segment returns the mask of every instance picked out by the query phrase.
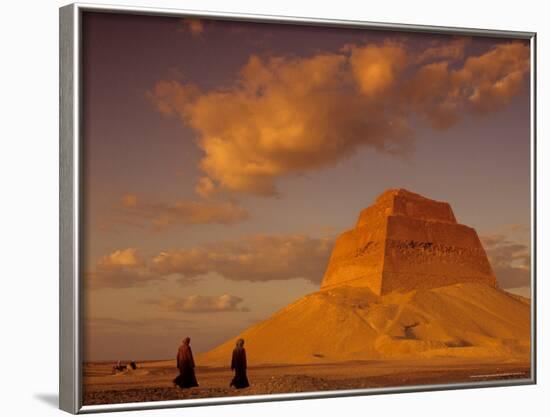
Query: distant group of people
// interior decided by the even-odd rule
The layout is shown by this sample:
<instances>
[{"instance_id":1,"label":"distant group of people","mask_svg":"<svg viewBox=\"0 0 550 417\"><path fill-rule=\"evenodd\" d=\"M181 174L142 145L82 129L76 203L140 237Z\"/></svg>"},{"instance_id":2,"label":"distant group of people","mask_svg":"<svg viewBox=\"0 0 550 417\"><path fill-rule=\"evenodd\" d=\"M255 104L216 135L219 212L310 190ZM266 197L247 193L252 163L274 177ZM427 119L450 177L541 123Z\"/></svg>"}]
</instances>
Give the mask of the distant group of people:
<instances>
[{"instance_id":1,"label":"distant group of people","mask_svg":"<svg viewBox=\"0 0 550 417\"><path fill-rule=\"evenodd\" d=\"M122 364L122 363L119 359L116 364L116 365L113 366L113 372L115 373L124 371L128 370L128 367L129 367L133 370L137 369L137 365L135 361L131 361L129 364Z\"/></svg>"},{"instance_id":2,"label":"distant group of people","mask_svg":"<svg viewBox=\"0 0 550 417\"><path fill-rule=\"evenodd\" d=\"M195 364L190 344L190 338L186 337L182 342L178 350L177 357L177 367L179 371L179 375L173 380L174 384L181 388L189 388L199 386L194 372ZM238 389L249 387L249 382L247 376L247 367L246 352L244 348L244 339L238 339L232 354L231 363L231 368L234 372L234 376L230 383L230 387L234 387Z\"/></svg>"}]
</instances>

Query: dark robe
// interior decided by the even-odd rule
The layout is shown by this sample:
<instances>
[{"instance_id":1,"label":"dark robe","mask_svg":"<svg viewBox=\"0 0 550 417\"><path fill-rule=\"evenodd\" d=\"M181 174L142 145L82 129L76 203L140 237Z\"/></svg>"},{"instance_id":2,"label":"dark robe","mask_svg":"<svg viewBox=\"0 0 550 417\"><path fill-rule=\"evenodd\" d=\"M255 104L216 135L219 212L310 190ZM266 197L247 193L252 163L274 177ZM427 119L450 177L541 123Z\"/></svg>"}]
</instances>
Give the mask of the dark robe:
<instances>
[{"instance_id":1,"label":"dark robe","mask_svg":"<svg viewBox=\"0 0 550 417\"><path fill-rule=\"evenodd\" d=\"M178 376L173 380L174 384L175 384L181 388L187 388L194 387L198 386L194 371L195 365L192 353L191 348L188 344L182 344L179 348L177 355L177 366L180 372Z\"/></svg>"},{"instance_id":2,"label":"dark robe","mask_svg":"<svg viewBox=\"0 0 550 417\"><path fill-rule=\"evenodd\" d=\"M245 388L249 386L249 382L247 377L246 370L247 366L246 353L245 349L242 347L237 347L233 350L231 366L231 369L235 371L235 374L229 386L233 386L236 388Z\"/></svg>"}]
</instances>

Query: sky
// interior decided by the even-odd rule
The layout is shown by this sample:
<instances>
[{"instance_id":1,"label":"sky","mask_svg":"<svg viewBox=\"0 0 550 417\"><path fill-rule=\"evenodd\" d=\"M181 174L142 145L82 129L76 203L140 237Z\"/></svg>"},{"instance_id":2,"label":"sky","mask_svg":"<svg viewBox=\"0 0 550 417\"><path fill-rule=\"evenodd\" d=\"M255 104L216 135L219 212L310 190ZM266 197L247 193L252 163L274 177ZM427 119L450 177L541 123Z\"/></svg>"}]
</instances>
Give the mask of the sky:
<instances>
[{"instance_id":1,"label":"sky","mask_svg":"<svg viewBox=\"0 0 550 417\"><path fill-rule=\"evenodd\" d=\"M458 221L478 230L501 288L527 296L530 290L530 160L529 43L517 40L355 29L85 12L83 19L83 47L84 249L84 361L172 358L182 338L190 335L195 352L209 350L300 297L318 289L336 236L354 225L360 210L368 206L387 188L402 188L451 204Z\"/></svg>"}]
</instances>

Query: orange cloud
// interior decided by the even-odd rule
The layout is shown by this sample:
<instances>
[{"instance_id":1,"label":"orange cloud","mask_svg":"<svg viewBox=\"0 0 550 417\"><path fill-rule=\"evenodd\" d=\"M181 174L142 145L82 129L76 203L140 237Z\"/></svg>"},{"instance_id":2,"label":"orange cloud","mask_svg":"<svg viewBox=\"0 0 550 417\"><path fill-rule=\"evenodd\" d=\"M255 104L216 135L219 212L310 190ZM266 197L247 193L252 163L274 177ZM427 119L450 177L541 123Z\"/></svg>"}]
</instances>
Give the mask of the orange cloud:
<instances>
[{"instance_id":1,"label":"orange cloud","mask_svg":"<svg viewBox=\"0 0 550 417\"><path fill-rule=\"evenodd\" d=\"M415 74L411 79L407 81L403 87L401 100L403 106L416 113L431 124L435 128L445 129L451 126L457 122L459 118L459 106L462 100L454 100L456 94L450 93L453 88L450 78L449 62L445 61L423 65Z\"/></svg>"},{"instance_id":2,"label":"orange cloud","mask_svg":"<svg viewBox=\"0 0 550 417\"><path fill-rule=\"evenodd\" d=\"M153 103L158 111L165 116L180 116L185 121L189 123L190 121L186 115L191 112L192 108L191 104L197 100L200 95L200 91L194 84L182 84L178 81L173 80L171 81L161 81L157 83L151 91L147 91L146 95Z\"/></svg>"},{"instance_id":3,"label":"orange cloud","mask_svg":"<svg viewBox=\"0 0 550 417\"><path fill-rule=\"evenodd\" d=\"M209 273L215 273L227 279L253 281L283 280L301 278L317 283L321 281L333 244L333 238L313 238L302 235L281 235L277 236L259 235L254 235L239 240L206 245L190 249L172 250L162 252L151 260L151 270L160 275L180 275L184 281L205 275Z\"/></svg>"},{"instance_id":4,"label":"orange cloud","mask_svg":"<svg viewBox=\"0 0 550 417\"><path fill-rule=\"evenodd\" d=\"M232 85L201 92L197 86L173 81L159 81L147 95L162 114L178 117L198 133L198 146L205 152L199 166L204 175L196 186L197 194L211 197L218 189L267 196L278 195L276 183L278 178L333 166L365 145L385 153L404 154L411 151L414 141L409 119L417 114L435 128L447 128L457 122L465 112L480 114L498 109L507 104L519 91L529 70L529 46L521 41L499 44L483 54L463 60L467 39L457 38L446 44L440 43L413 54L404 43L388 43L346 46L336 53L319 53L309 57L279 56L264 58L252 54Z\"/></svg>"},{"instance_id":5,"label":"orange cloud","mask_svg":"<svg viewBox=\"0 0 550 417\"><path fill-rule=\"evenodd\" d=\"M204 31L204 23L202 20L198 19L188 18L190 19L182 19L182 23L186 31L187 31L194 37L200 37Z\"/></svg>"},{"instance_id":6,"label":"orange cloud","mask_svg":"<svg viewBox=\"0 0 550 417\"><path fill-rule=\"evenodd\" d=\"M135 248L130 248L122 250L118 250L108 255L101 258L98 263L98 266L105 269L121 267L135 267L139 266L143 264L143 260L139 257Z\"/></svg>"},{"instance_id":7,"label":"orange cloud","mask_svg":"<svg viewBox=\"0 0 550 417\"><path fill-rule=\"evenodd\" d=\"M478 115L497 110L508 104L519 91L530 68L530 51L528 46L518 41L498 45L483 55L467 58L462 67L452 68L447 60L423 65L415 73L403 86L403 93L400 99L401 105L405 106L410 113L417 113L429 121L434 128L447 128L457 122L466 112Z\"/></svg>"},{"instance_id":8,"label":"orange cloud","mask_svg":"<svg viewBox=\"0 0 550 417\"><path fill-rule=\"evenodd\" d=\"M254 235L235 240L203 245L188 249L176 249L164 251L147 259L141 256L136 248L117 250L99 259L93 271L86 274L86 285L92 289L103 288L126 288L145 285L152 282L176 278L182 284L187 284L208 274L213 273L230 280L245 281L259 281L284 280L302 278L317 284L321 282L334 242L334 238L314 238L304 235L295 234L291 235Z\"/></svg>"},{"instance_id":9,"label":"orange cloud","mask_svg":"<svg viewBox=\"0 0 550 417\"><path fill-rule=\"evenodd\" d=\"M530 48L521 42L499 45L483 55L475 57L469 57L466 61L463 68L452 73L456 95L468 88L472 89L471 94L463 94L470 104L476 111L491 111L509 103L513 96L517 94L530 67Z\"/></svg>"},{"instance_id":10,"label":"orange cloud","mask_svg":"<svg viewBox=\"0 0 550 417\"><path fill-rule=\"evenodd\" d=\"M215 185L212 180L208 177L203 177L198 180L198 181L195 187L195 190L197 194L204 198L208 198L212 196L215 192L216 191L215 186Z\"/></svg>"},{"instance_id":11,"label":"orange cloud","mask_svg":"<svg viewBox=\"0 0 550 417\"><path fill-rule=\"evenodd\" d=\"M85 280L85 285L91 289L108 288L124 288L144 285L152 281L158 280L162 278L154 274L150 271L144 258L139 255L137 249L133 248L118 250L99 259L94 270L86 275Z\"/></svg>"},{"instance_id":12,"label":"orange cloud","mask_svg":"<svg viewBox=\"0 0 550 417\"><path fill-rule=\"evenodd\" d=\"M239 306L243 300L241 297L225 294L220 296L191 295L184 297L166 297L159 299L155 299L145 300L149 304L153 304L166 311L173 312L204 313L229 312L248 312L248 308Z\"/></svg>"},{"instance_id":13,"label":"orange cloud","mask_svg":"<svg viewBox=\"0 0 550 417\"><path fill-rule=\"evenodd\" d=\"M378 97L386 92L395 85L397 79L406 66L408 61L407 54L403 45L393 44L384 44L383 46L373 45L368 45L364 47L351 46L349 48L351 52L350 63L352 71L361 92L367 96L373 98Z\"/></svg>"},{"instance_id":14,"label":"orange cloud","mask_svg":"<svg viewBox=\"0 0 550 417\"><path fill-rule=\"evenodd\" d=\"M466 46L471 43L471 38L462 37L460 38L456 38L448 42L434 42L434 45L422 51L416 58L416 63L424 63L428 61L446 60L453 61L460 60L464 58Z\"/></svg>"},{"instance_id":15,"label":"orange cloud","mask_svg":"<svg viewBox=\"0 0 550 417\"><path fill-rule=\"evenodd\" d=\"M521 287L529 287L531 283L531 271L530 264L531 260L529 246L509 239L505 236L501 234L481 236L481 240L486 251L500 286L505 289L509 289Z\"/></svg>"},{"instance_id":16,"label":"orange cloud","mask_svg":"<svg viewBox=\"0 0 550 417\"><path fill-rule=\"evenodd\" d=\"M137 206L137 196L133 194L126 194L122 196L121 202L122 206L128 208L133 208Z\"/></svg>"},{"instance_id":17,"label":"orange cloud","mask_svg":"<svg viewBox=\"0 0 550 417\"><path fill-rule=\"evenodd\" d=\"M180 200L170 205L163 203L146 202L139 200L137 196L132 194L126 194L121 199L120 211L121 209L125 224L133 224L138 226L149 225L156 231L162 231L169 227L177 225L200 224L231 224L244 221L249 218L249 214L247 210L232 202L204 201L198 201Z\"/></svg>"},{"instance_id":18,"label":"orange cloud","mask_svg":"<svg viewBox=\"0 0 550 417\"><path fill-rule=\"evenodd\" d=\"M355 152L359 146L371 146L381 151L402 153L409 149L410 132L402 119L395 115L389 119L379 103L365 95L357 94L353 79L349 77L348 60L346 54L319 54L309 58L295 58L279 57L264 59L252 55L242 70L234 88L198 93L195 87L172 81L160 81L148 95L162 114L179 116L200 134L199 145L205 154L199 166L210 180L209 193L214 190L213 185L226 190L264 195L276 195L275 178L332 165ZM205 189L200 183L197 188L200 194Z\"/></svg>"}]
</instances>

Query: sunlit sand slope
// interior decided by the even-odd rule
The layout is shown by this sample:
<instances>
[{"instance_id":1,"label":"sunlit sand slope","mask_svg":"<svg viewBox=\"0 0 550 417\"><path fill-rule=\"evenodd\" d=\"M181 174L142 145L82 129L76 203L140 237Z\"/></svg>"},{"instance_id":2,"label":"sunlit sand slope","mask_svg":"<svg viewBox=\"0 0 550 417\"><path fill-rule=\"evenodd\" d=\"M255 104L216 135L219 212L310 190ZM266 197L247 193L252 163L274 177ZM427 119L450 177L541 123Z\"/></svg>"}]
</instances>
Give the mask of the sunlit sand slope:
<instances>
[{"instance_id":1,"label":"sunlit sand slope","mask_svg":"<svg viewBox=\"0 0 550 417\"><path fill-rule=\"evenodd\" d=\"M303 297L276 313L268 319L248 329L241 334L212 350L197 356L198 361L205 365L227 365L237 338L245 338L249 364L288 364L333 362L355 360L448 356L475 358L488 358L501 357L513 360L528 361L530 348L530 305L528 300L515 296L489 285L470 283L463 283L448 286L377 296L367 288L343 286L316 292Z\"/></svg>"}]
</instances>

